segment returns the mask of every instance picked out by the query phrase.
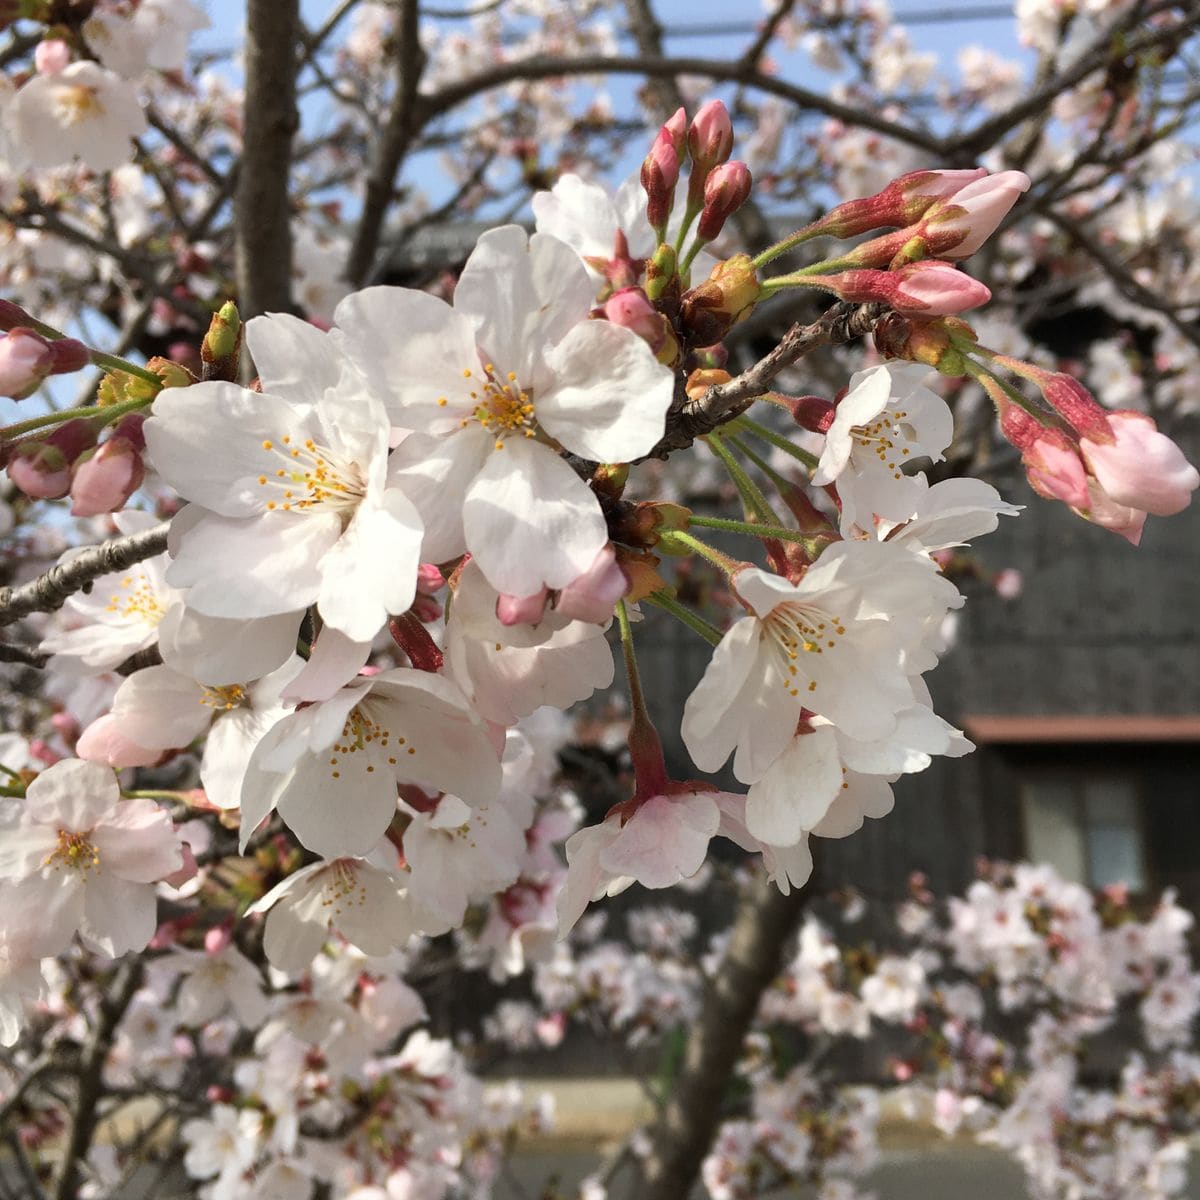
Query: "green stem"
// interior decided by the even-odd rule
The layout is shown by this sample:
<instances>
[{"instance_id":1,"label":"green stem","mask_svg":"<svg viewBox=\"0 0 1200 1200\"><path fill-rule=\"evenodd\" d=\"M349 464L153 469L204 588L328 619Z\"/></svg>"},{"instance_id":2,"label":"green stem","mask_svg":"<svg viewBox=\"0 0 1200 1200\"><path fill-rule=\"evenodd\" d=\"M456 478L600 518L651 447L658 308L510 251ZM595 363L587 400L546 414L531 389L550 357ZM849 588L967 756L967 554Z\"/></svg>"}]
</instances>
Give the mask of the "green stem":
<instances>
[{"instance_id":1,"label":"green stem","mask_svg":"<svg viewBox=\"0 0 1200 1200\"><path fill-rule=\"evenodd\" d=\"M722 639L723 635L717 628L698 615L677 602L664 591L658 591L646 597L646 602L667 612L674 616L711 645L716 646Z\"/></svg>"},{"instance_id":2,"label":"green stem","mask_svg":"<svg viewBox=\"0 0 1200 1200\"><path fill-rule=\"evenodd\" d=\"M819 463L818 457L795 445L783 436L743 414L726 427L735 430L742 429L763 441L767 442L800 462L810 470L815 470Z\"/></svg>"},{"instance_id":3,"label":"green stem","mask_svg":"<svg viewBox=\"0 0 1200 1200\"><path fill-rule=\"evenodd\" d=\"M686 277L691 267L693 262L699 253L707 243L701 242L698 237L679 266L679 273L681 277Z\"/></svg>"},{"instance_id":4,"label":"green stem","mask_svg":"<svg viewBox=\"0 0 1200 1200\"><path fill-rule=\"evenodd\" d=\"M835 273L851 265L847 259L825 261L789 274L764 280L761 285L760 298L764 299L788 288L815 287L830 291L835 290L822 282L822 276Z\"/></svg>"},{"instance_id":5,"label":"green stem","mask_svg":"<svg viewBox=\"0 0 1200 1200\"><path fill-rule=\"evenodd\" d=\"M814 238L821 235L821 222L814 222L789 235L768 247L752 260L753 267L757 270L792 249Z\"/></svg>"},{"instance_id":6,"label":"green stem","mask_svg":"<svg viewBox=\"0 0 1200 1200\"><path fill-rule=\"evenodd\" d=\"M763 524L780 526L782 522L763 493L745 471L725 445L720 435L713 433L703 439L708 446L721 460L736 486L747 513L754 516Z\"/></svg>"},{"instance_id":7,"label":"green stem","mask_svg":"<svg viewBox=\"0 0 1200 1200\"><path fill-rule=\"evenodd\" d=\"M802 544L812 540L796 530L780 526L771 526L720 518L699 517L693 514L689 521L690 525L716 529L729 532L740 533L763 539L770 538Z\"/></svg>"},{"instance_id":8,"label":"green stem","mask_svg":"<svg viewBox=\"0 0 1200 1200\"><path fill-rule=\"evenodd\" d=\"M1006 395L1014 403L1034 419L1044 426L1054 424L1053 415L1033 404L1009 383L994 372L971 359L964 354L963 361L968 373L979 382L985 377L993 381Z\"/></svg>"},{"instance_id":9,"label":"green stem","mask_svg":"<svg viewBox=\"0 0 1200 1200\"><path fill-rule=\"evenodd\" d=\"M18 786L8 786L0 785L0 796L19 798L24 798L26 794L24 785Z\"/></svg>"},{"instance_id":10,"label":"green stem","mask_svg":"<svg viewBox=\"0 0 1200 1200\"><path fill-rule=\"evenodd\" d=\"M172 803L187 804L187 796L183 793L175 791L148 789L122 789L121 796L125 799L135 799L142 798Z\"/></svg>"},{"instance_id":11,"label":"green stem","mask_svg":"<svg viewBox=\"0 0 1200 1200\"><path fill-rule=\"evenodd\" d=\"M693 222L702 210L702 205L697 206L690 201L686 208L674 248L677 256L681 253L686 236ZM698 247L694 247L687 261L689 265ZM684 273L681 268L680 274Z\"/></svg>"},{"instance_id":12,"label":"green stem","mask_svg":"<svg viewBox=\"0 0 1200 1200\"><path fill-rule=\"evenodd\" d=\"M701 556L728 576L732 576L745 567L746 563L735 560L697 538L685 532L673 531L668 535L672 544L685 546Z\"/></svg>"},{"instance_id":13,"label":"green stem","mask_svg":"<svg viewBox=\"0 0 1200 1200\"><path fill-rule=\"evenodd\" d=\"M148 406L153 400L137 399L103 407L94 405L56 411L0 428L0 442L6 442L21 435L81 417L98 419L100 427L109 424L125 414Z\"/></svg>"},{"instance_id":14,"label":"green stem","mask_svg":"<svg viewBox=\"0 0 1200 1200\"><path fill-rule=\"evenodd\" d=\"M162 378L146 368L122 358L92 349L90 356L93 364L109 372L118 371L137 377L154 385L161 390L163 383Z\"/></svg>"}]
</instances>

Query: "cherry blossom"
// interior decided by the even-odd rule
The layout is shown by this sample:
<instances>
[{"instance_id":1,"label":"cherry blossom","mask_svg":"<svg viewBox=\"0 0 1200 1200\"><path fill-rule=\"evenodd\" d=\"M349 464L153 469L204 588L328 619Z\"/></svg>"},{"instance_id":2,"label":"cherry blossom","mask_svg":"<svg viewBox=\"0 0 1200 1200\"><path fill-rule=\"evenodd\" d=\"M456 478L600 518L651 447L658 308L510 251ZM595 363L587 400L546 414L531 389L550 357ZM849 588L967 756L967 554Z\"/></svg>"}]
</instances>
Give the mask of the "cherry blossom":
<instances>
[{"instance_id":1,"label":"cherry blossom","mask_svg":"<svg viewBox=\"0 0 1200 1200\"><path fill-rule=\"evenodd\" d=\"M50 766L29 785L24 801L0 800L5 833L0 851L0 873L10 917L19 928L28 924L34 954L47 955L63 951L77 930L86 943L109 955L142 949L154 934L156 905L153 883L177 870L182 862L179 842L165 813L151 799L122 800L115 777L109 769L71 758Z\"/></svg>"}]
</instances>

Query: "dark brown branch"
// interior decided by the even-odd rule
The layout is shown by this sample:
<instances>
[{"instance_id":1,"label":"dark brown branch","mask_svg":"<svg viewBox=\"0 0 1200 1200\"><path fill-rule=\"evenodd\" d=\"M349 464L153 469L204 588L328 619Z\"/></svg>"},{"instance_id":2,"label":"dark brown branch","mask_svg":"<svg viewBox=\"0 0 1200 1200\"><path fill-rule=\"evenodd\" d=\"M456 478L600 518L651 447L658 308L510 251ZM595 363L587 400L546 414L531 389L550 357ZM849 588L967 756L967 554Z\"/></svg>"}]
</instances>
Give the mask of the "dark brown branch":
<instances>
[{"instance_id":1,"label":"dark brown branch","mask_svg":"<svg viewBox=\"0 0 1200 1200\"><path fill-rule=\"evenodd\" d=\"M397 173L412 142L427 118L418 98L419 84L427 59L419 38L419 17L417 0L401 0L396 41L396 88L367 182L364 203L347 266L346 277L355 286L361 286L370 278L386 215L394 196Z\"/></svg>"},{"instance_id":2,"label":"dark brown branch","mask_svg":"<svg viewBox=\"0 0 1200 1200\"><path fill-rule=\"evenodd\" d=\"M784 335L777 346L752 367L726 383L712 387L698 400L688 401L669 419L666 434L647 457L665 459L671 453L691 445L695 439L707 434L744 411L755 399L768 391L774 378L789 366L822 346L846 344L870 332L885 310L881 304L857 305L839 303L828 310L821 318L809 325L794 324Z\"/></svg>"},{"instance_id":3,"label":"dark brown branch","mask_svg":"<svg viewBox=\"0 0 1200 1200\"><path fill-rule=\"evenodd\" d=\"M1066 235L1088 254L1126 298L1164 316L1184 338L1200 350L1200 322L1183 320L1177 308L1147 288L1102 244L1077 222L1048 206L1042 206L1039 210Z\"/></svg>"},{"instance_id":4,"label":"dark brown branch","mask_svg":"<svg viewBox=\"0 0 1200 1200\"><path fill-rule=\"evenodd\" d=\"M37 669L43 668L49 659L49 655L35 650L29 647L4 643L0 643L0 663L10 663L22 665Z\"/></svg>"},{"instance_id":5,"label":"dark brown branch","mask_svg":"<svg viewBox=\"0 0 1200 1200\"><path fill-rule=\"evenodd\" d=\"M633 74L655 78L697 75L715 80L742 84L788 100L796 105L920 148L938 158L945 157L945 141L930 133L893 122L868 109L861 109L754 70L739 62L693 57L616 56L590 55L567 59L533 56L500 65L443 88L419 102L426 123L479 94L516 80L528 81L585 74Z\"/></svg>"},{"instance_id":6,"label":"dark brown branch","mask_svg":"<svg viewBox=\"0 0 1200 1200\"><path fill-rule=\"evenodd\" d=\"M143 979L144 969L140 958L129 957L120 965L112 985L112 991L102 1004L81 1062L69 1136L62 1152L62 1164L53 1194L55 1200L74 1200L78 1190L80 1165L90 1145L98 1119L98 1104L103 1094L102 1073L118 1025Z\"/></svg>"},{"instance_id":7,"label":"dark brown branch","mask_svg":"<svg viewBox=\"0 0 1200 1200\"><path fill-rule=\"evenodd\" d=\"M764 876L759 876L741 897L728 947L706 993L700 1017L689 1035L683 1064L661 1117L650 1131L651 1152L640 1165L642 1178L633 1191L641 1200L684 1200L690 1193L722 1118L722 1100L763 993L780 969L784 946L798 925L808 899L805 892L784 895Z\"/></svg>"},{"instance_id":8,"label":"dark brown branch","mask_svg":"<svg viewBox=\"0 0 1200 1200\"><path fill-rule=\"evenodd\" d=\"M239 307L243 320L268 311L292 311L292 248L290 224L289 185L292 140L300 124L296 103L297 47L301 29L298 0L248 0L247 15L243 149L235 198L236 262Z\"/></svg>"},{"instance_id":9,"label":"dark brown branch","mask_svg":"<svg viewBox=\"0 0 1200 1200\"><path fill-rule=\"evenodd\" d=\"M20 586L0 588L0 626L7 625L33 612L50 612L59 609L71 595L85 589L96 579L106 574L124 570L137 563L161 553L166 550L168 525L164 523L151 529L112 540L81 552L67 561L59 564L37 578Z\"/></svg>"}]
</instances>

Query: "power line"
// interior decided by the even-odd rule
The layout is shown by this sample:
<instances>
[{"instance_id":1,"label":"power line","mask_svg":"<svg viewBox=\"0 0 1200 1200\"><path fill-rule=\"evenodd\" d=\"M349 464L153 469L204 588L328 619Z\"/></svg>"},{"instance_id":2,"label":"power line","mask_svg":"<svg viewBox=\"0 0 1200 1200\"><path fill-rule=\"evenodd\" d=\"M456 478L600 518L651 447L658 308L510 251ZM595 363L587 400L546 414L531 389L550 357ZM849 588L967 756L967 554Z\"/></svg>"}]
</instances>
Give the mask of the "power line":
<instances>
[{"instance_id":1,"label":"power line","mask_svg":"<svg viewBox=\"0 0 1200 1200\"><path fill-rule=\"evenodd\" d=\"M1014 18L1012 5L994 4L971 7L915 9L909 12L893 12L893 23L906 25L939 24L958 24L975 21L988 21ZM663 36L667 39L696 39L710 37L739 36L757 33L760 27L759 23L739 21L678 24L664 27ZM811 29L834 27L841 22L810 17L804 20L805 27Z\"/></svg>"}]
</instances>

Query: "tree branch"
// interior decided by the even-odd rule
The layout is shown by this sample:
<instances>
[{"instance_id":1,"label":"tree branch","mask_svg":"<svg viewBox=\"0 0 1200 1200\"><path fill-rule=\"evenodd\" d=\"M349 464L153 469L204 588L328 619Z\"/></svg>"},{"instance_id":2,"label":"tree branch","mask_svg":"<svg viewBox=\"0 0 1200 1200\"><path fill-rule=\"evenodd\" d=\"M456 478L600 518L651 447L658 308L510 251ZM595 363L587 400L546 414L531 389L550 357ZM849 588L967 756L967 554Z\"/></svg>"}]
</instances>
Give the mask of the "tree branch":
<instances>
[{"instance_id":1,"label":"tree branch","mask_svg":"<svg viewBox=\"0 0 1200 1200\"><path fill-rule=\"evenodd\" d=\"M31 581L17 587L0 587L0 626L7 625L33 612L51 612L61 608L68 598L76 592L89 588L93 581L106 574L124 570L135 564L166 551L168 526L164 523L148 530L114 539L83 551Z\"/></svg>"},{"instance_id":2,"label":"tree branch","mask_svg":"<svg viewBox=\"0 0 1200 1200\"><path fill-rule=\"evenodd\" d=\"M419 17L417 0L401 0L396 52L396 89L367 182L363 208L348 261L346 275L352 285L360 287L369 280L387 212L394 195L396 175L412 141L425 122L425 109L418 101L418 87L427 59L419 39Z\"/></svg>"},{"instance_id":3,"label":"tree branch","mask_svg":"<svg viewBox=\"0 0 1200 1200\"><path fill-rule=\"evenodd\" d=\"M662 1116L650 1130L651 1152L640 1164L641 1181L632 1191L642 1200L684 1200L690 1193L722 1117L722 1099L763 993L780 969L783 948L798 925L808 900L805 892L783 895L764 875L757 878L741 897L728 947L706 991L701 1014L688 1039L683 1063Z\"/></svg>"},{"instance_id":4,"label":"tree branch","mask_svg":"<svg viewBox=\"0 0 1200 1200\"><path fill-rule=\"evenodd\" d=\"M239 307L243 320L268 311L293 311L289 184L292 140L300 124L296 103L297 47L301 29L298 0L248 0L247 15L243 149L235 198L236 265Z\"/></svg>"},{"instance_id":5,"label":"tree branch","mask_svg":"<svg viewBox=\"0 0 1200 1200\"><path fill-rule=\"evenodd\" d=\"M668 427L662 439L646 457L664 459L671 453L691 445L696 438L703 436L736 416L770 388L771 381L786 368L821 346L845 344L870 332L886 309L880 304L856 305L840 303L833 306L815 322L808 325L794 324L771 351L752 367L728 382L711 387L700 399L687 401L668 421Z\"/></svg>"},{"instance_id":6,"label":"tree branch","mask_svg":"<svg viewBox=\"0 0 1200 1200\"><path fill-rule=\"evenodd\" d=\"M88 1150L98 1119L97 1107L103 1093L102 1072L117 1027L142 981L144 970L140 957L132 956L124 961L118 970L112 994L102 1004L81 1063L69 1137L63 1152L62 1164L53 1194L54 1200L74 1200L78 1188L80 1165Z\"/></svg>"}]
</instances>

